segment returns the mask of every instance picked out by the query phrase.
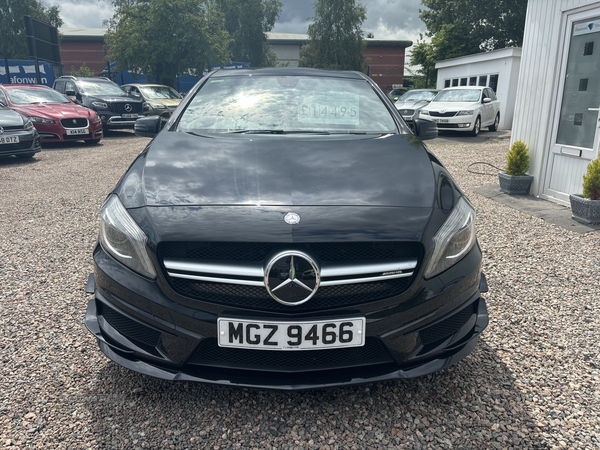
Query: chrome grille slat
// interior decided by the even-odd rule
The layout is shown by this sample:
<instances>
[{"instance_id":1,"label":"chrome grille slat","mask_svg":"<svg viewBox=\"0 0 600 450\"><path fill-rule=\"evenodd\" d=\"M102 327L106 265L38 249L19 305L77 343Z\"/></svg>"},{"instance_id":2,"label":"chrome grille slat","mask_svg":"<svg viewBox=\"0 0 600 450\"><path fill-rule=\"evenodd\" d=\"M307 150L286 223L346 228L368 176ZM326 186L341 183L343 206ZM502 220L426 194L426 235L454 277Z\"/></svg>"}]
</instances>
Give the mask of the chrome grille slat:
<instances>
[{"instance_id":1,"label":"chrome grille slat","mask_svg":"<svg viewBox=\"0 0 600 450\"><path fill-rule=\"evenodd\" d=\"M201 261L190 262L178 260L164 259L163 263L170 277L196 280L210 282L254 286L264 286L264 269L261 263L234 263L230 264ZM321 286L329 286L380 281L413 276L413 271L417 265L417 260L391 262L344 265L328 263L321 266ZM337 278L329 281L328 278Z\"/></svg>"}]
</instances>

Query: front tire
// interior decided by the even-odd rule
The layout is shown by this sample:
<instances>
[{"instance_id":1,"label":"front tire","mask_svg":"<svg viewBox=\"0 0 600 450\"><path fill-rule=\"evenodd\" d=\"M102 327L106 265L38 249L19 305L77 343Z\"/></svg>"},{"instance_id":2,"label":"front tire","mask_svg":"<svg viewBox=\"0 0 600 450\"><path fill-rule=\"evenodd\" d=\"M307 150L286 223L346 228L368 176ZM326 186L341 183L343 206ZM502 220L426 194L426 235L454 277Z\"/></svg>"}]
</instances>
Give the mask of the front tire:
<instances>
[{"instance_id":1,"label":"front tire","mask_svg":"<svg viewBox=\"0 0 600 450\"><path fill-rule=\"evenodd\" d=\"M498 113L495 118L493 125L489 126L488 129L489 131L493 132L497 131L499 124L500 114Z\"/></svg>"},{"instance_id":2,"label":"front tire","mask_svg":"<svg viewBox=\"0 0 600 450\"><path fill-rule=\"evenodd\" d=\"M476 120L473 128L470 133L471 136L475 137L479 134L481 126L481 118L478 116Z\"/></svg>"}]
</instances>

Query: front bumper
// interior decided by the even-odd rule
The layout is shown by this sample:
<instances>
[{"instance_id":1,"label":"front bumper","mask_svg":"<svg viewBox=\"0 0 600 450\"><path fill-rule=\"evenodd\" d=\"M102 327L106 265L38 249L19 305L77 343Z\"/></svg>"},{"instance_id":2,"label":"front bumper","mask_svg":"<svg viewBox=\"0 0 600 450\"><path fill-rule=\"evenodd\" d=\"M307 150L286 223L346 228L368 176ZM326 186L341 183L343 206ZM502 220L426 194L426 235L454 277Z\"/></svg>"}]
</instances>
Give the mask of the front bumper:
<instances>
[{"instance_id":1,"label":"front bumper","mask_svg":"<svg viewBox=\"0 0 600 450\"><path fill-rule=\"evenodd\" d=\"M449 130L469 132L473 130L476 118L473 114L469 116L457 116L448 118L428 117L428 120L431 120L437 123L438 129L443 130Z\"/></svg>"},{"instance_id":2,"label":"front bumper","mask_svg":"<svg viewBox=\"0 0 600 450\"><path fill-rule=\"evenodd\" d=\"M217 318L234 316L261 319L282 320L282 314L249 312L236 308L200 304L195 308L170 300L159 287L159 281L146 280L121 266L99 247L95 254L95 275L91 275L86 291L95 295L89 302L85 320L87 328L97 339L101 349L109 359L129 369L161 379L193 381L214 384L285 390L298 390L339 386L421 376L440 370L458 362L471 352L479 335L488 324L488 315L485 301L479 294L487 290L485 279L479 272L480 252L477 245L463 261L469 269L468 275L455 266L446 272L447 279L453 281L445 285L435 278L409 291L400 303L386 301L368 305L298 315L298 320L316 320L344 316L365 316L367 321L366 343L364 347L295 352L220 348L217 344Z\"/></svg>"}]
</instances>

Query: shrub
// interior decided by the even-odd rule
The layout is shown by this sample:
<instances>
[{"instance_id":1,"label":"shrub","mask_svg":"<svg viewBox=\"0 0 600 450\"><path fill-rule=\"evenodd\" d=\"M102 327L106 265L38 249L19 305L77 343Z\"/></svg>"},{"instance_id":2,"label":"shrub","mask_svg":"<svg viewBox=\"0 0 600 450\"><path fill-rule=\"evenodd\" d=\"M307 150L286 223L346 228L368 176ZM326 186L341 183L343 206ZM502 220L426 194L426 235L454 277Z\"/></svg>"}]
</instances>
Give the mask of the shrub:
<instances>
[{"instance_id":1,"label":"shrub","mask_svg":"<svg viewBox=\"0 0 600 450\"><path fill-rule=\"evenodd\" d=\"M526 144L522 141L518 140L513 143L506 157L507 164L505 172L509 175L514 176L525 176L530 165L530 159L529 150Z\"/></svg>"},{"instance_id":2,"label":"shrub","mask_svg":"<svg viewBox=\"0 0 600 450\"><path fill-rule=\"evenodd\" d=\"M587 167L587 173L583 177L583 196L588 199L595 200L600 200L600 156L591 162Z\"/></svg>"}]
</instances>

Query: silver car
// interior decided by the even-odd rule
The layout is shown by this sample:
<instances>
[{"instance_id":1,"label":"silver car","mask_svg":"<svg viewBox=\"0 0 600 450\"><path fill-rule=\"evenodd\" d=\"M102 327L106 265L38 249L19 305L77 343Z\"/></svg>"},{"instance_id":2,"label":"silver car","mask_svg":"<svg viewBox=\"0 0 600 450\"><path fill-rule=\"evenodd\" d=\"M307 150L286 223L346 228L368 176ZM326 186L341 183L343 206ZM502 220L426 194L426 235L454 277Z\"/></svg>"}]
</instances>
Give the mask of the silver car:
<instances>
[{"instance_id":1,"label":"silver car","mask_svg":"<svg viewBox=\"0 0 600 450\"><path fill-rule=\"evenodd\" d=\"M407 92L398 99L395 103L397 109L407 124L413 129L413 125L414 119L418 118L419 110L430 103L437 94L440 91L431 89L415 89Z\"/></svg>"}]
</instances>

